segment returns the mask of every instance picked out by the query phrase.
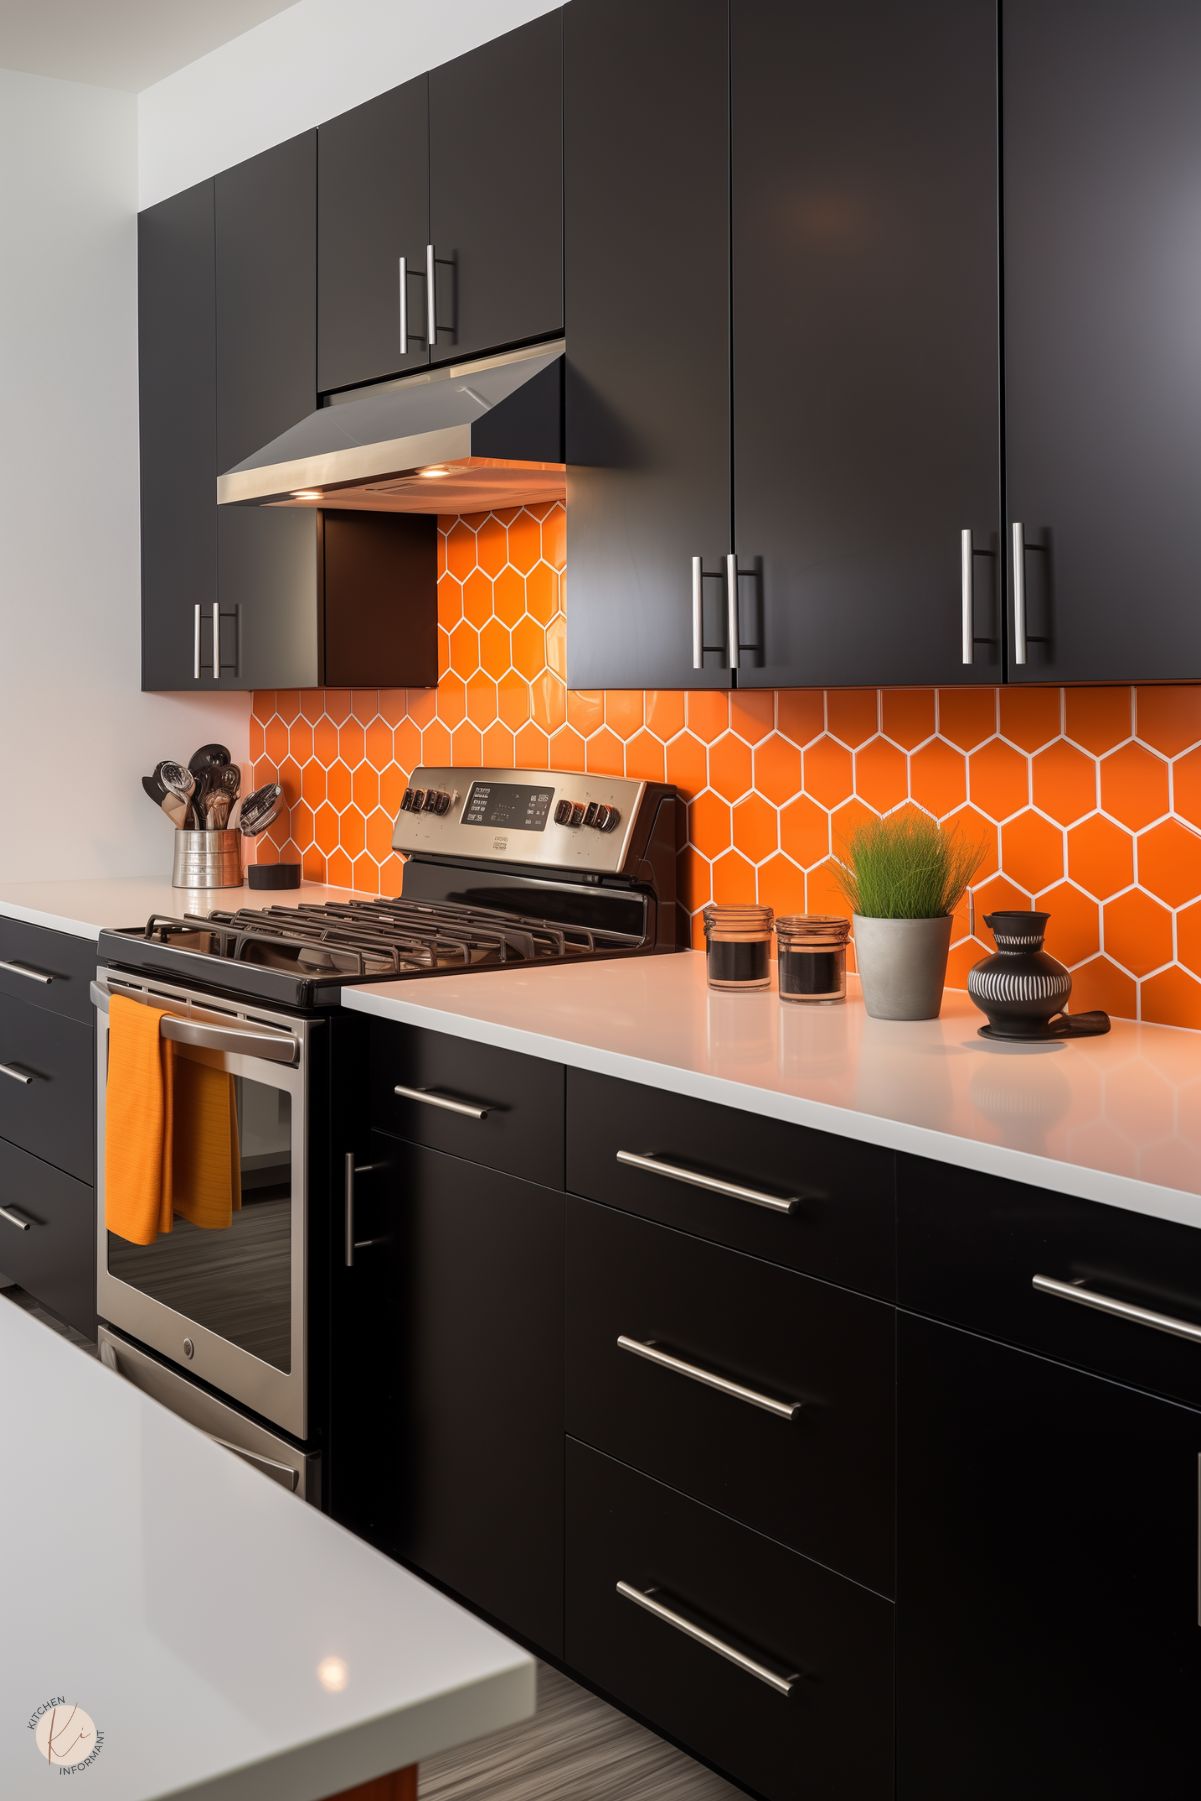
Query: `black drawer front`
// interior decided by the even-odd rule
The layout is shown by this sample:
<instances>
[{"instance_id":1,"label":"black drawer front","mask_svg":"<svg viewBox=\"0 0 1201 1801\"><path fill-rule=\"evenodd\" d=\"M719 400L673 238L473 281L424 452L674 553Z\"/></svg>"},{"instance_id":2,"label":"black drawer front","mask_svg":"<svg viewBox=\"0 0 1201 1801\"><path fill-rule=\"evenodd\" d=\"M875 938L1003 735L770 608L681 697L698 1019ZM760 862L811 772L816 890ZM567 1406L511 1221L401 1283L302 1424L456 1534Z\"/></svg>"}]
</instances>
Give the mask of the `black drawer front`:
<instances>
[{"instance_id":1,"label":"black drawer front","mask_svg":"<svg viewBox=\"0 0 1201 1801\"><path fill-rule=\"evenodd\" d=\"M567 1453L568 1518L566 1662L619 1702L771 1801L882 1801L893 1796L892 1604L606 1457L569 1439ZM618 1592L619 1581L641 1591L783 1678L796 1674L785 1695Z\"/></svg>"},{"instance_id":2,"label":"black drawer front","mask_svg":"<svg viewBox=\"0 0 1201 1801\"><path fill-rule=\"evenodd\" d=\"M89 1025L94 1019L88 988L96 973L96 943L92 941L0 916L0 996L9 996Z\"/></svg>"},{"instance_id":3,"label":"black drawer front","mask_svg":"<svg viewBox=\"0 0 1201 1801\"><path fill-rule=\"evenodd\" d=\"M1201 1405L1201 1344L1034 1288L1035 1276L1088 1289L1201 1330L1201 1234L1196 1229L915 1158L899 1160L899 1293L904 1307L1194 1405Z\"/></svg>"},{"instance_id":4,"label":"black drawer front","mask_svg":"<svg viewBox=\"0 0 1201 1801\"><path fill-rule=\"evenodd\" d=\"M371 1125L413 1142L557 1188L563 1187L563 1069L549 1062L459 1038L380 1020L372 1020L369 1040ZM396 1094L396 1086L429 1093L424 1100ZM481 1111L482 1117L436 1104L440 1100Z\"/></svg>"},{"instance_id":5,"label":"black drawer front","mask_svg":"<svg viewBox=\"0 0 1201 1801\"><path fill-rule=\"evenodd\" d=\"M894 1290L893 1154L879 1148L647 1087L572 1069L567 1072L567 1185L572 1191L788 1267L890 1299ZM640 1155L759 1192L768 1199L797 1198L797 1206L788 1213L620 1162L620 1151Z\"/></svg>"},{"instance_id":6,"label":"black drawer front","mask_svg":"<svg viewBox=\"0 0 1201 1801\"><path fill-rule=\"evenodd\" d=\"M573 1197L567 1213L567 1425L570 1434L876 1589L893 1592L894 1312L889 1306ZM765 1400L802 1406L790 1418L649 1359L648 1346L751 1390Z\"/></svg>"},{"instance_id":7,"label":"black drawer front","mask_svg":"<svg viewBox=\"0 0 1201 1801\"><path fill-rule=\"evenodd\" d=\"M94 1181L93 1074L94 1036L91 1027L0 996L0 1135L90 1185Z\"/></svg>"},{"instance_id":8,"label":"black drawer front","mask_svg":"<svg viewBox=\"0 0 1201 1801\"><path fill-rule=\"evenodd\" d=\"M7 1142L0 1143L0 1271L90 1338L95 1338L96 1308L95 1251L95 1203L93 1190Z\"/></svg>"}]
</instances>

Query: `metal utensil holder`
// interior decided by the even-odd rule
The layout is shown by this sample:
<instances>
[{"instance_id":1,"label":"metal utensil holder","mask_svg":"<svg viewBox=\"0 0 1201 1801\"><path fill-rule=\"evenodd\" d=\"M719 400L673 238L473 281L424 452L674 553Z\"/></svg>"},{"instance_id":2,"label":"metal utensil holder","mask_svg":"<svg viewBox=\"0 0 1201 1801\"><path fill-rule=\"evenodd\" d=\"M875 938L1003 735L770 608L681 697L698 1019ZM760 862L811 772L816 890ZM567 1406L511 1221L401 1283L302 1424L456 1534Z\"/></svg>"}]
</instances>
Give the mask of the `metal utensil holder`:
<instances>
[{"instance_id":1,"label":"metal utensil holder","mask_svg":"<svg viewBox=\"0 0 1201 1801\"><path fill-rule=\"evenodd\" d=\"M183 829L175 832L172 880L173 888L206 890L236 887L243 885L240 831Z\"/></svg>"}]
</instances>

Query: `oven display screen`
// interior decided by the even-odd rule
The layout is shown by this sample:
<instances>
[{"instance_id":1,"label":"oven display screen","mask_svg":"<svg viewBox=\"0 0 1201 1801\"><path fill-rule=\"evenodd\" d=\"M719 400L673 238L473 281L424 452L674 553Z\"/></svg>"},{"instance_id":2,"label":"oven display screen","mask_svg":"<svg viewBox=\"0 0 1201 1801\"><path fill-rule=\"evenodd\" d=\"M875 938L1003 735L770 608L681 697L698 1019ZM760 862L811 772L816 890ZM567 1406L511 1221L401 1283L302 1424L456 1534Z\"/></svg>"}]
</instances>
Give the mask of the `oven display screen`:
<instances>
[{"instance_id":1,"label":"oven display screen","mask_svg":"<svg viewBox=\"0 0 1201 1801\"><path fill-rule=\"evenodd\" d=\"M474 782L471 787L462 817L462 824L531 831L542 831L547 823L554 794L553 788L490 782Z\"/></svg>"}]
</instances>

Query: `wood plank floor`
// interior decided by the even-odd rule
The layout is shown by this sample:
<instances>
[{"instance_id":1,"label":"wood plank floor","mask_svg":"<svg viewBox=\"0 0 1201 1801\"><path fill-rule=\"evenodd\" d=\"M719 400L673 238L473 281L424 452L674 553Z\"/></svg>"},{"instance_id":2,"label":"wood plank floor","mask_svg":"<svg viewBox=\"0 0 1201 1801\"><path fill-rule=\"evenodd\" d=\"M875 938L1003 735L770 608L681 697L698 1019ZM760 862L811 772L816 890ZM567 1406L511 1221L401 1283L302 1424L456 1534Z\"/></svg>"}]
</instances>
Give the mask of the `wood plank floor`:
<instances>
[{"instance_id":1,"label":"wood plank floor","mask_svg":"<svg viewBox=\"0 0 1201 1801\"><path fill-rule=\"evenodd\" d=\"M533 1720L427 1761L419 1770L419 1801L746 1801L740 1792L545 1665L539 1668L539 1708Z\"/></svg>"}]
</instances>

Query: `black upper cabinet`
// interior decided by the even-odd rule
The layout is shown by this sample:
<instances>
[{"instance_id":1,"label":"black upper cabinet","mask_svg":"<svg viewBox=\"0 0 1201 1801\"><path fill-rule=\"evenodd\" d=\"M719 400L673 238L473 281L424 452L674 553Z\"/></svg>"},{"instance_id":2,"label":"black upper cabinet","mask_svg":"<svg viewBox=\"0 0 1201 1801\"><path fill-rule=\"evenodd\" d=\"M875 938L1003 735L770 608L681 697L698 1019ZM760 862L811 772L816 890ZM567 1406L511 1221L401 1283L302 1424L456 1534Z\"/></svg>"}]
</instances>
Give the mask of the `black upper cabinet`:
<instances>
[{"instance_id":1,"label":"black upper cabinet","mask_svg":"<svg viewBox=\"0 0 1201 1801\"><path fill-rule=\"evenodd\" d=\"M1201 11L1192 0L1151 0L1135 7L1118 0L1005 0L1003 40L1006 436L1009 519L1023 530L1028 657L1016 643L1012 675L1031 682L1201 677L1201 611L1198 607L1201 525L1195 482L1201 462L1201 403L1196 376L1201 287L1197 264L1197 200L1201 169Z\"/></svg>"},{"instance_id":2,"label":"black upper cabinet","mask_svg":"<svg viewBox=\"0 0 1201 1801\"><path fill-rule=\"evenodd\" d=\"M740 686L990 682L1000 675L996 0L847 0L836 6L768 0L731 0L735 541L739 554ZM963 577L963 532L971 532L970 595Z\"/></svg>"},{"instance_id":3,"label":"black upper cabinet","mask_svg":"<svg viewBox=\"0 0 1201 1801\"><path fill-rule=\"evenodd\" d=\"M727 0L576 0L564 10L566 414L569 561L568 680L574 688L728 686L723 561L731 546L730 497L728 69ZM704 668L694 669L693 569L703 558L701 584Z\"/></svg>"},{"instance_id":4,"label":"black upper cabinet","mask_svg":"<svg viewBox=\"0 0 1201 1801\"><path fill-rule=\"evenodd\" d=\"M432 71L429 77L429 233L435 256L435 337L431 358L463 357L560 332L563 324L562 15L556 10Z\"/></svg>"},{"instance_id":5,"label":"black upper cabinet","mask_svg":"<svg viewBox=\"0 0 1201 1801\"><path fill-rule=\"evenodd\" d=\"M435 518L215 505L216 477L305 417L316 405L316 133L309 131L145 212L139 221L143 586L143 686L149 689L433 685L437 679Z\"/></svg>"},{"instance_id":6,"label":"black upper cabinet","mask_svg":"<svg viewBox=\"0 0 1201 1801\"><path fill-rule=\"evenodd\" d=\"M427 363L426 251L429 240L429 131L428 78L424 74L320 126L318 133L318 386L322 392L364 384Z\"/></svg>"},{"instance_id":7,"label":"black upper cabinet","mask_svg":"<svg viewBox=\"0 0 1201 1801\"><path fill-rule=\"evenodd\" d=\"M156 690L192 686L212 664L212 606L216 597L217 525L215 502L215 343L213 183L210 179L148 209L139 216L138 235L143 689Z\"/></svg>"},{"instance_id":8,"label":"black upper cabinet","mask_svg":"<svg viewBox=\"0 0 1201 1801\"><path fill-rule=\"evenodd\" d=\"M316 405L316 132L306 133L222 173L215 180L216 414L217 473L226 470L305 417ZM219 687L302 686L314 681L318 665L317 520L313 512L224 507L217 513L219 652Z\"/></svg>"},{"instance_id":9,"label":"black upper cabinet","mask_svg":"<svg viewBox=\"0 0 1201 1801\"><path fill-rule=\"evenodd\" d=\"M899 1321L899 1477L897 1642L899 1791L906 1801L1063 1801L1068 1796L1103 1801L1194 1792L1196 1787L1197 1701L1201 1688L1201 1633L1198 1629L1198 1459L1201 1454L1201 1414L1020 1351L902 1314Z\"/></svg>"},{"instance_id":10,"label":"black upper cabinet","mask_svg":"<svg viewBox=\"0 0 1201 1801\"><path fill-rule=\"evenodd\" d=\"M318 383L322 392L362 385L421 366L556 334L562 327L562 27L556 11L327 122L318 131ZM434 317L431 331L427 272L434 270Z\"/></svg>"}]
</instances>

